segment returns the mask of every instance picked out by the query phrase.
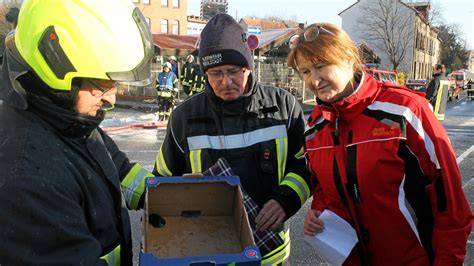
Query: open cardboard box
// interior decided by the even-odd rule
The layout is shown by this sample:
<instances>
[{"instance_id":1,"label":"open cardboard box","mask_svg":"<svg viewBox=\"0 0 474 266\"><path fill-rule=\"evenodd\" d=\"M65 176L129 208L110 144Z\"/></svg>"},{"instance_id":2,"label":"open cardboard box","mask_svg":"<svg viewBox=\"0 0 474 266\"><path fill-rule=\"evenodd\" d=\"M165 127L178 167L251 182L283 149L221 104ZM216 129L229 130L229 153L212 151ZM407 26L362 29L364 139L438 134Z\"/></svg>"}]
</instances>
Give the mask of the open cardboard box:
<instances>
[{"instance_id":1,"label":"open cardboard box","mask_svg":"<svg viewBox=\"0 0 474 266\"><path fill-rule=\"evenodd\" d=\"M145 212L143 223L143 230L142 251L140 255L140 265L206 265L226 265L230 263L237 265L260 265L260 253L255 245L248 219L243 203L243 195L240 189L238 176L225 177L158 177L148 178L146 182L146 189ZM165 224L161 227L156 227L150 224L149 217L152 213L163 217Z\"/></svg>"}]
</instances>

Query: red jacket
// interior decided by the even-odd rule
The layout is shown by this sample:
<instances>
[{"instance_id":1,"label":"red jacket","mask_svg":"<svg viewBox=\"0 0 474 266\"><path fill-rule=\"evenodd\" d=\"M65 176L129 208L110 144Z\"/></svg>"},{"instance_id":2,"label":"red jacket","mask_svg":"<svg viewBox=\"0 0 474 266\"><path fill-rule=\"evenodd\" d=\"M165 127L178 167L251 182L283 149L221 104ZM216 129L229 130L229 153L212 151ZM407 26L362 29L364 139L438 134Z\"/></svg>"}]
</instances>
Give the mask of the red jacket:
<instances>
[{"instance_id":1,"label":"red jacket","mask_svg":"<svg viewBox=\"0 0 474 266\"><path fill-rule=\"evenodd\" d=\"M312 208L317 210L330 209L350 223L358 231L359 243L343 265L358 265L362 264L379 265L462 265L466 251L466 243L471 230L472 214L470 206L463 192L460 174L455 155L445 130L433 114L426 99L409 90L399 86L380 83L368 75L364 75L356 92L347 98L332 105L326 104L316 106L308 120L305 135L308 167L313 174L313 180L316 185L313 194Z\"/></svg>"}]
</instances>

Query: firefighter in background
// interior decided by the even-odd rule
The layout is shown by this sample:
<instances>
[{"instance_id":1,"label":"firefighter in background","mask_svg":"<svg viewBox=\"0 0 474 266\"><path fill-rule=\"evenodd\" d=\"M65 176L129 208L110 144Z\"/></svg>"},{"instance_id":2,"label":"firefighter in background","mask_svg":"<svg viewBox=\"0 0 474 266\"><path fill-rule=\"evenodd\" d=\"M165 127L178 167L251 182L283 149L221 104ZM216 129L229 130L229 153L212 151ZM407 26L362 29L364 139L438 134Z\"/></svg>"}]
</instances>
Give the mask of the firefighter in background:
<instances>
[{"instance_id":1,"label":"firefighter in background","mask_svg":"<svg viewBox=\"0 0 474 266\"><path fill-rule=\"evenodd\" d=\"M443 121L445 119L445 115L447 102L448 92L450 84L449 80L446 77L444 73L445 69L442 64L436 64L433 68L432 80L429 83L427 88L425 97L433 107L433 111L435 115L439 121Z\"/></svg>"},{"instance_id":2,"label":"firefighter in background","mask_svg":"<svg viewBox=\"0 0 474 266\"><path fill-rule=\"evenodd\" d=\"M168 59L169 64L170 62L171 68L170 67L171 71L172 72L177 76L175 77L179 77L178 69L177 64L177 60L176 56L170 56Z\"/></svg>"},{"instance_id":3,"label":"firefighter in background","mask_svg":"<svg viewBox=\"0 0 474 266\"><path fill-rule=\"evenodd\" d=\"M176 75L171 71L172 67L171 63L167 62L163 65L163 72L159 73L156 79L157 100L158 104L158 109L157 116L158 120L167 120L172 112L177 94L177 83L178 81Z\"/></svg>"},{"instance_id":4,"label":"firefighter in background","mask_svg":"<svg viewBox=\"0 0 474 266\"><path fill-rule=\"evenodd\" d=\"M467 99L470 100L474 100L474 81L473 79L469 79L469 80L466 86L467 88Z\"/></svg>"},{"instance_id":5,"label":"firefighter in background","mask_svg":"<svg viewBox=\"0 0 474 266\"><path fill-rule=\"evenodd\" d=\"M200 66L196 64L194 60L194 56L190 54L186 57L186 61L181 70L180 75L180 81L183 88L184 93L189 96L191 95L191 91L194 80L194 69L197 65L198 67Z\"/></svg>"},{"instance_id":6,"label":"firefighter in background","mask_svg":"<svg viewBox=\"0 0 474 266\"><path fill-rule=\"evenodd\" d=\"M194 95L194 94L202 92L206 83L206 78L204 74L202 72L201 68L197 63L193 68L192 83L190 84L191 88L191 91L189 95L190 96Z\"/></svg>"}]
</instances>

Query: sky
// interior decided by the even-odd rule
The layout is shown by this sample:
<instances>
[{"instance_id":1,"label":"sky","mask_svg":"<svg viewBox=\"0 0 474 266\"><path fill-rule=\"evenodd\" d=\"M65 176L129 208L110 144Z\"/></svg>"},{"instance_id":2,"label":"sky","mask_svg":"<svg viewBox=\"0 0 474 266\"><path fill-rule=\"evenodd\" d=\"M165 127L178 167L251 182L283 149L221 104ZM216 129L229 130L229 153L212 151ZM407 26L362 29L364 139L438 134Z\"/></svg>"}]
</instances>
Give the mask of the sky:
<instances>
[{"instance_id":1,"label":"sky","mask_svg":"<svg viewBox=\"0 0 474 266\"><path fill-rule=\"evenodd\" d=\"M306 22L310 24L316 22L329 22L341 26L342 20L338 14L357 1L355 0L228 0L229 7L228 13L239 20L243 17L265 17L274 16L286 19L291 19L295 18L300 22ZM441 9L441 14L446 24L457 24L463 33L462 39L466 40L469 49L474 49L474 0L436 0L432 1L435 8ZM188 15L199 15L200 4L201 0L188 0Z\"/></svg>"}]
</instances>

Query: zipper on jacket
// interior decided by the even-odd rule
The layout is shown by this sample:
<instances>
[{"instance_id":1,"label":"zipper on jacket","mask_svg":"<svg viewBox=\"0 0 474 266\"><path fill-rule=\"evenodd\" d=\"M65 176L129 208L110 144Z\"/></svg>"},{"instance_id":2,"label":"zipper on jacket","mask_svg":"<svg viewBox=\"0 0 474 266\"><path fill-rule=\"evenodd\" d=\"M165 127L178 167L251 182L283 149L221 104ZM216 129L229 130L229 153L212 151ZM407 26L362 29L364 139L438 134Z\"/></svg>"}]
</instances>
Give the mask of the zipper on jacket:
<instances>
[{"instance_id":1,"label":"zipper on jacket","mask_svg":"<svg viewBox=\"0 0 474 266\"><path fill-rule=\"evenodd\" d=\"M353 145L346 148L346 170L348 181L347 187L350 195L352 199L355 203L361 203L361 197L359 188L356 168L357 146ZM348 144L352 144L352 129L348 133Z\"/></svg>"},{"instance_id":2,"label":"zipper on jacket","mask_svg":"<svg viewBox=\"0 0 474 266\"><path fill-rule=\"evenodd\" d=\"M331 135L333 139L334 145L338 145L340 144L339 137L339 118L340 117L336 116L334 126L335 124L335 131L331 133Z\"/></svg>"}]
</instances>

